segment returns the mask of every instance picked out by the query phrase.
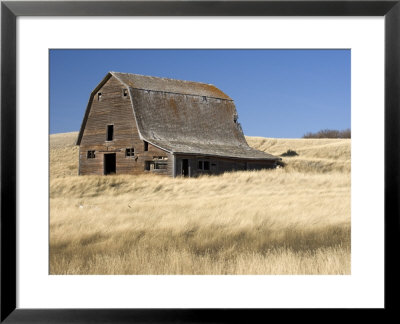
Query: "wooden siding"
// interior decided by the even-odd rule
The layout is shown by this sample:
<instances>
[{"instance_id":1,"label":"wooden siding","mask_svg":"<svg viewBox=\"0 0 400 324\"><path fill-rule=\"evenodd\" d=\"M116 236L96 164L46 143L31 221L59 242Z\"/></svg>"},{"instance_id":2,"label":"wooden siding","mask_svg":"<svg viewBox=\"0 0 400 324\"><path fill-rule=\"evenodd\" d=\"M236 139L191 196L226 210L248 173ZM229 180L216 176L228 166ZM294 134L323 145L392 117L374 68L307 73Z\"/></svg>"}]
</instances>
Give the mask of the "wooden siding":
<instances>
[{"instance_id":1,"label":"wooden siding","mask_svg":"<svg viewBox=\"0 0 400 324\"><path fill-rule=\"evenodd\" d=\"M80 145L79 160L79 174L84 175L95 174L100 175L104 174L104 154L111 153L116 153L116 174L134 174L145 173L145 161L151 161L156 157L168 158L167 169L153 171L159 174L171 175L173 166L173 157L166 152L148 143L148 151L144 151L144 142L140 139L133 113L129 93L125 98L123 95L123 86L115 77L111 77L98 92L102 94L100 101L96 92L94 96L86 124L83 133ZM114 135L112 141L106 141L107 125L114 125ZM133 157L125 157L125 149L133 147L135 152ZM95 158L87 158L87 152L91 150L95 150Z\"/></svg>"},{"instance_id":2,"label":"wooden siding","mask_svg":"<svg viewBox=\"0 0 400 324\"><path fill-rule=\"evenodd\" d=\"M189 177L195 177L204 174L220 174L226 172L232 171L249 170L256 170L267 169L276 167L276 161L261 160L235 159L229 158L215 157L195 155L176 155L176 165L175 176L182 176L182 171L183 159L188 159ZM208 161L210 164L210 170L202 170L198 168L199 161Z\"/></svg>"}]
</instances>

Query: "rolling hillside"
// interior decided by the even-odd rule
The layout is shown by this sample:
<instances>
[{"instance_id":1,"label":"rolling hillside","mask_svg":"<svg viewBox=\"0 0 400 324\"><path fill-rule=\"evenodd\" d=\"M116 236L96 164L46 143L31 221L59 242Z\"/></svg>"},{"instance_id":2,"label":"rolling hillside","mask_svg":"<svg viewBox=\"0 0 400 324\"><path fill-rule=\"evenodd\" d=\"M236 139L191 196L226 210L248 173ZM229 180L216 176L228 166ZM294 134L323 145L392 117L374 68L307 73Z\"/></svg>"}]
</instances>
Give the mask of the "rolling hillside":
<instances>
[{"instance_id":1,"label":"rolling hillside","mask_svg":"<svg viewBox=\"0 0 400 324\"><path fill-rule=\"evenodd\" d=\"M77 176L78 148L74 145L77 133L50 135L50 274L350 274L350 164L351 142L347 139L274 139L255 137L246 137L250 146L279 156L288 150L297 152L297 156L283 158L286 167L273 170L231 172L218 176L205 176L189 179L160 177L156 175Z\"/></svg>"}]
</instances>

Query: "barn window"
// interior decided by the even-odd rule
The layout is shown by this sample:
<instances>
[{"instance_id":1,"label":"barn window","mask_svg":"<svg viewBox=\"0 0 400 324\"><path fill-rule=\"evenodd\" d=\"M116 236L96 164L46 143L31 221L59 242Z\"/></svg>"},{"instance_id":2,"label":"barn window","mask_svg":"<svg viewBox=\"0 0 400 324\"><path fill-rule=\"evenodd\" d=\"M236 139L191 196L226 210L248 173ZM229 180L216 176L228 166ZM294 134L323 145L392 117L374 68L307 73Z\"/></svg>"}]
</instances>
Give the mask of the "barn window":
<instances>
[{"instance_id":1,"label":"barn window","mask_svg":"<svg viewBox=\"0 0 400 324\"><path fill-rule=\"evenodd\" d=\"M87 152L87 156L88 160L90 158L95 158L95 151L93 150Z\"/></svg>"},{"instance_id":2,"label":"barn window","mask_svg":"<svg viewBox=\"0 0 400 324\"><path fill-rule=\"evenodd\" d=\"M123 97L127 97L128 95L128 90L127 89L123 89Z\"/></svg>"},{"instance_id":3,"label":"barn window","mask_svg":"<svg viewBox=\"0 0 400 324\"><path fill-rule=\"evenodd\" d=\"M99 92L98 95L98 101L100 101L102 96L102 93Z\"/></svg>"},{"instance_id":4,"label":"barn window","mask_svg":"<svg viewBox=\"0 0 400 324\"><path fill-rule=\"evenodd\" d=\"M126 148L125 153L125 157L133 157L134 155L134 148Z\"/></svg>"},{"instance_id":5,"label":"barn window","mask_svg":"<svg viewBox=\"0 0 400 324\"><path fill-rule=\"evenodd\" d=\"M166 170L167 168L167 162L155 161L145 161L145 170L148 171L161 170Z\"/></svg>"},{"instance_id":6,"label":"barn window","mask_svg":"<svg viewBox=\"0 0 400 324\"><path fill-rule=\"evenodd\" d=\"M144 141L143 140L144 144L144 151L148 151L148 142Z\"/></svg>"},{"instance_id":7,"label":"barn window","mask_svg":"<svg viewBox=\"0 0 400 324\"><path fill-rule=\"evenodd\" d=\"M107 133L106 140L108 141L112 141L113 139L113 135L114 125L107 125Z\"/></svg>"},{"instance_id":8,"label":"barn window","mask_svg":"<svg viewBox=\"0 0 400 324\"><path fill-rule=\"evenodd\" d=\"M154 162L154 169L167 169L167 163L165 162Z\"/></svg>"},{"instance_id":9,"label":"barn window","mask_svg":"<svg viewBox=\"0 0 400 324\"><path fill-rule=\"evenodd\" d=\"M210 161L205 161L199 160L198 163L198 170L200 170L209 171L210 169Z\"/></svg>"}]
</instances>

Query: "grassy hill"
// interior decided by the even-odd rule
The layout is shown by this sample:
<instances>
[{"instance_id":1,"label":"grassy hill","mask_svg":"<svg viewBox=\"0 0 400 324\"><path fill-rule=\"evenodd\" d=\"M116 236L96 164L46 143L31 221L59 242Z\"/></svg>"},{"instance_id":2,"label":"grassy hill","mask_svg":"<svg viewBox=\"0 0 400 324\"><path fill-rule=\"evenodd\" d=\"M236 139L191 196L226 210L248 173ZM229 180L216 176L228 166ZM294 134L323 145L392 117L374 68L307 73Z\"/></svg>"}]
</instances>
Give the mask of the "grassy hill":
<instances>
[{"instance_id":1,"label":"grassy hill","mask_svg":"<svg viewBox=\"0 0 400 324\"><path fill-rule=\"evenodd\" d=\"M50 135L50 273L55 274L350 274L350 139L273 139L257 137L246 137L250 146L279 156L289 150L297 151L298 156L282 158L287 167L273 170L231 172L218 176L205 176L189 179L160 177L156 175L77 176L78 148L73 145L78 133Z\"/></svg>"}]
</instances>

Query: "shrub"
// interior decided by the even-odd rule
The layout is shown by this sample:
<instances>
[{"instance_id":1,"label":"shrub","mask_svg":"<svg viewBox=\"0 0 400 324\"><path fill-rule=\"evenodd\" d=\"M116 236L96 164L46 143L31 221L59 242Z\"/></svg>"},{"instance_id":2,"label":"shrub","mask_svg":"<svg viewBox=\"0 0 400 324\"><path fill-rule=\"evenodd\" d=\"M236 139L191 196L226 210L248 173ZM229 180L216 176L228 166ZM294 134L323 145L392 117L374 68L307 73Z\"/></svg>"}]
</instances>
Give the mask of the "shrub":
<instances>
[{"instance_id":1,"label":"shrub","mask_svg":"<svg viewBox=\"0 0 400 324\"><path fill-rule=\"evenodd\" d=\"M315 133L309 132L303 135L303 138L351 138L351 131L350 129L342 130L341 131L337 130L324 129L319 131Z\"/></svg>"},{"instance_id":2,"label":"shrub","mask_svg":"<svg viewBox=\"0 0 400 324\"><path fill-rule=\"evenodd\" d=\"M296 151L288 149L285 153L284 153L280 155L286 157L289 156L297 156L299 155Z\"/></svg>"}]
</instances>

